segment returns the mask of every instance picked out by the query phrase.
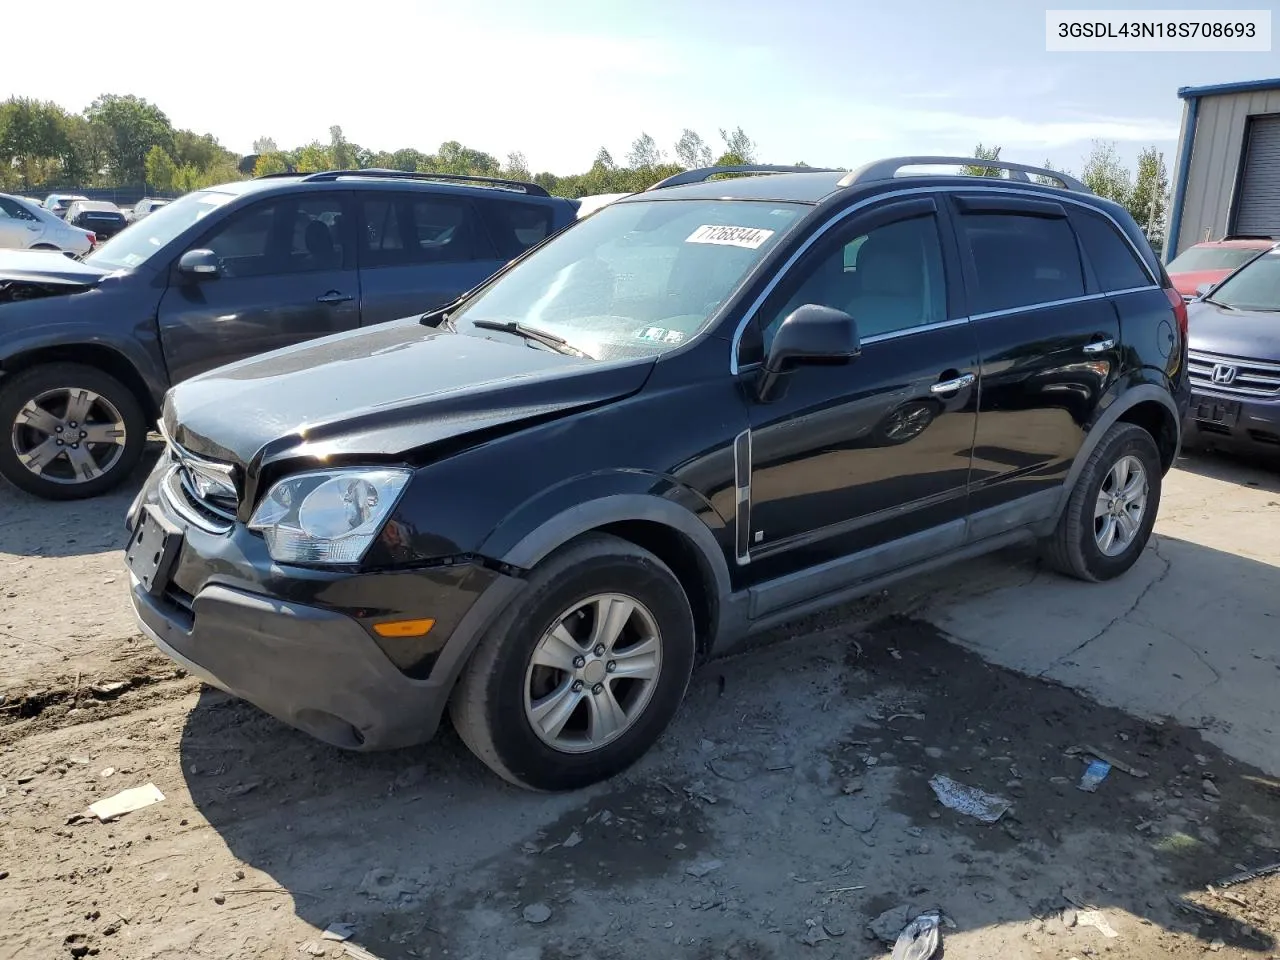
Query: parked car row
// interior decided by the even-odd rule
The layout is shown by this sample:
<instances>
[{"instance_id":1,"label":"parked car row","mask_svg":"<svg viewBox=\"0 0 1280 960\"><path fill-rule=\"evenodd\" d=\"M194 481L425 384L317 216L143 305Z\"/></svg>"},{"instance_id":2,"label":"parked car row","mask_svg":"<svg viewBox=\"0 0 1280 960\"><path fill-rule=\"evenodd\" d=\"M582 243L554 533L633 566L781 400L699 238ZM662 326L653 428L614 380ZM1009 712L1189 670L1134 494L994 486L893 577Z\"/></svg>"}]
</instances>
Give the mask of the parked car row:
<instances>
[{"instance_id":1,"label":"parked car row","mask_svg":"<svg viewBox=\"0 0 1280 960\"><path fill-rule=\"evenodd\" d=\"M79 256L88 253L98 241L97 236L92 230L69 224L27 198L0 194L0 249L18 250L59 251Z\"/></svg>"}]
</instances>

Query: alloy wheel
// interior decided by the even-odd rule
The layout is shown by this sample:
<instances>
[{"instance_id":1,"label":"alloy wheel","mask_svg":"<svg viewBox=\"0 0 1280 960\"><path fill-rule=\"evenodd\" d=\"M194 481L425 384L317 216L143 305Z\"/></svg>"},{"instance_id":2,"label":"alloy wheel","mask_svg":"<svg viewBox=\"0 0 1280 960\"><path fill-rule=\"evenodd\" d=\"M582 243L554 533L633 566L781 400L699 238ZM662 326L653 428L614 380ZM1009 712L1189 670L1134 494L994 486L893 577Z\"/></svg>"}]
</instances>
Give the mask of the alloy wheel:
<instances>
[{"instance_id":1,"label":"alloy wheel","mask_svg":"<svg viewBox=\"0 0 1280 960\"><path fill-rule=\"evenodd\" d=\"M18 460L29 471L47 481L60 484L78 484L94 480L111 470L124 455L127 433L124 417L115 405L102 395L84 388L69 387L44 391L26 402L19 412L12 426L11 443Z\"/></svg>"},{"instance_id":2,"label":"alloy wheel","mask_svg":"<svg viewBox=\"0 0 1280 960\"><path fill-rule=\"evenodd\" d=\"M1104 556L1114 557L1124 553L1136 538L1141 528L1147 505L1149 485L1146 471L1141 461L1136 456L1128 455L1119 459L1108 472L1099 491L1094 510L1094 535L1098 547Z\"/></svg>"},{"instance_id":3,"label":"alloy wheel","mask_svg":"<svg viewBox=\"0 0 1280 960\"><path fill-rule=\"evenodd\" d=\"M578 754L591 752L614 740L631 728L644 712L655 691L662 666L662 639L653 614L636 599L619 593L598 594L582 600L556 618L534 648L525 676L524 703L526 718L538 739L556 751Z\"/></svg>"}]
</instances>

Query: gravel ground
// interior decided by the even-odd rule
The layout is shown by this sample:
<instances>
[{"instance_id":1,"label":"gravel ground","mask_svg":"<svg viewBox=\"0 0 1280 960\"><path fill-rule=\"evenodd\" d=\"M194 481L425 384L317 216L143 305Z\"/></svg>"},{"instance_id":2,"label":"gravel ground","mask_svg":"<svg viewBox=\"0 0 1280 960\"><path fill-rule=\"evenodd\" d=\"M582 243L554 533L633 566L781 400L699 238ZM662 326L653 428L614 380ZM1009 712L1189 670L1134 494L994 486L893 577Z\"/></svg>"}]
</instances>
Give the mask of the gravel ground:
<instances>
[{"instance_id":1,"label":"gravel ground","mask_svg":"<svg viewBox=\"0 0 1280 960\"><path fill-rule=\"evenodd\" d=\"M1280 860L1280 770L1253 768L1174 720L1133 716L1055 683L990 663L941 634L934 611L977 598L991 588L988 579L960 570L782 629L753 649L702 670L669 734L641 764L613 782L569 796L534 795L507 787L474 761L449 730L427 747L372 756L337 752L181 674L134 633L125 596L121 518L133 491L81 505L47 504L0 492L0 958L341 957L354 945L378 958L689 958L886 957L905 917L940 908L946 957L1159 958L1280 956L1280 880L1275 875L1223 886L1223 877ZM929 785L937 774L1000 796L1010 807L993 825L946 808ZM151 782L165 800L106 824L84 816L88 803ZM1092 750L1119 761L1094 793L1077 788ZM1046 578L1023 553L1001 556L1010 581ZM1056 605L1088 605L1087 586L1061 581ZM352 925L347 944L320 938L335 922ZM1165 485L1171 503L1190 475L1175 471ZM1035 632L1040 610L1027 609L1027 631Z\"/></svg>"}]
</instances>

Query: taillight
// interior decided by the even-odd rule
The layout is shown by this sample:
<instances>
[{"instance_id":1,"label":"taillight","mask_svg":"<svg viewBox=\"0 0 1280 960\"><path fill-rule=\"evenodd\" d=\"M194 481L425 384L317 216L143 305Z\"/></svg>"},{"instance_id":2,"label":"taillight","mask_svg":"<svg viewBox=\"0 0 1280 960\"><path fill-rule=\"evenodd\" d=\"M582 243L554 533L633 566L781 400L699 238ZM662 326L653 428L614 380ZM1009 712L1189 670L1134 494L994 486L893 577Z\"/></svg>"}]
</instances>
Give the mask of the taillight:
<instances>
[{"instance_id":1,"label":"taillight","mask_svg":"<svg viewBox=\"0 0 1280 960\"><path fill-rule=\"evenodd\" d=\"M1181 337L1185 343L1188 335L1188 312L1186 303L1176 289L1170 286L1164 289L1174 311Z\"/></svg>"},{"instance_id":2,"label":"taillight","mask_svg":"<svg viewBox=\"0 0 1280 960\"><path fill-rule=\"evenodd\" d=\"M96 246L97 242L97 238L95 233L91 232L86 232L86 236L91 246Z\"/></svg>"}]
</instances>

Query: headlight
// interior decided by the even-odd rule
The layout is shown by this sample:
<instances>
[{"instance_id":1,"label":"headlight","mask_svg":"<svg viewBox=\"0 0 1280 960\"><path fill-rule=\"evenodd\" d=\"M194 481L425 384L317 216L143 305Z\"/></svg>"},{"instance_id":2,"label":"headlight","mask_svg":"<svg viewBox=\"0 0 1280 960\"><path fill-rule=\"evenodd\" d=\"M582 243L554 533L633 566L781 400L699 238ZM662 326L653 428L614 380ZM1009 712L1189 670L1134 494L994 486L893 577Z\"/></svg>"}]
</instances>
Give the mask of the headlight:
<instances>
[{"instance_id":1,"label":"headlight","mask_svg":"<svg viewBox=\"0 0 1280 960\"><path fill-rule=\"evenodd\" d=\"M263 533L270 555L275 561L287 563L346 564L359 562L379 531L411 475L408 469L355 469L324 470L294 475L276 483L254 513L248 527Z\"/></svg>"}]
</instances>

